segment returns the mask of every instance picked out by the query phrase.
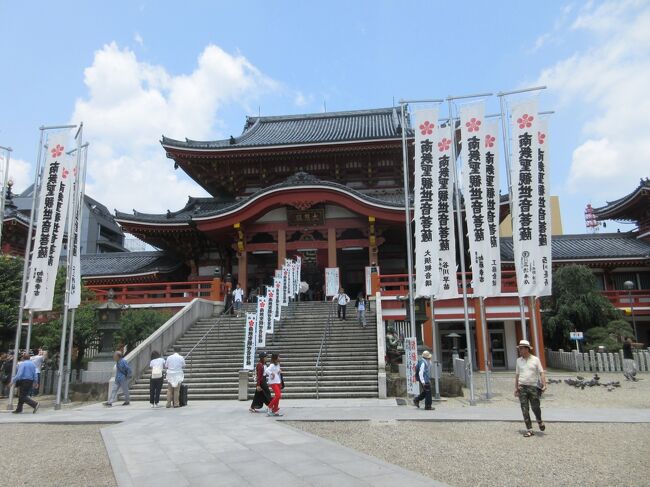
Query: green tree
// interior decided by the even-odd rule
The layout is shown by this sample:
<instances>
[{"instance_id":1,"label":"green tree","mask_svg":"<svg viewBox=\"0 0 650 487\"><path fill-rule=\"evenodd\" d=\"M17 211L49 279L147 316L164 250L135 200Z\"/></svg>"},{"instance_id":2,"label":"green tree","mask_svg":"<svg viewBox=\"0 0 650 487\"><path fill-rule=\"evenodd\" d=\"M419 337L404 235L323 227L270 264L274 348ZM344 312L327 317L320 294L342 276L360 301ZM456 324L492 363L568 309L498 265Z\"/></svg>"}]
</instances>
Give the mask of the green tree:
<instances>
[{"instance_id":1,"label":"green tree","mask_svg":"<svg viewBox=\"0 0 650 487\"><path fill-rule=\"evenodd\" d=\"M15 339L15 331L18 318L18 313L22 282L23 268L23 259L2 254L0 257L0 344L2 350L6 350Z\"/></svg>"},{"instance_id":2,"label":"green tree","mask_svg":"<svg viewBox=\"0 0 650 487\"><path fill-rule=\"evenodd\" d=\"M575 330L585 332L594 328L606 328L611 321L621 319L622 315L597 288L595 277L589 267L578 265L569 265L555 270L553 274L553 293L551 297L544 298L542 303L544 332L546 344L554 348L570 348L569 337L569 332Z\"/></svg>"},{"instance_id":3,"label":"green tree","mask_svg":"<svg viewBox=\"0 0 650 487\"><path fill-rule=\"evenodd\" d=\"M633 336L633 329L631 324L625 320L621 319L617 319L609 322L605 327L593 327L587 331L587 349L595 349L600 346L604 346L609 352L618 352L622 347L625 337L629 336Z\"/></svg>"},{"instance_id":4,"label":"green tree","mask_svg":"<svg viewBox=\"0 0 650 487\"><path fill-rule=\"evenodd\" d=\"M138 342L146 338L166 322L172 315L170 312L151 309L128 309L122 313L120 330L116 333L116 337L119 341L127 346L127 350L133 350Z\"/></svg>"}]
</instances>

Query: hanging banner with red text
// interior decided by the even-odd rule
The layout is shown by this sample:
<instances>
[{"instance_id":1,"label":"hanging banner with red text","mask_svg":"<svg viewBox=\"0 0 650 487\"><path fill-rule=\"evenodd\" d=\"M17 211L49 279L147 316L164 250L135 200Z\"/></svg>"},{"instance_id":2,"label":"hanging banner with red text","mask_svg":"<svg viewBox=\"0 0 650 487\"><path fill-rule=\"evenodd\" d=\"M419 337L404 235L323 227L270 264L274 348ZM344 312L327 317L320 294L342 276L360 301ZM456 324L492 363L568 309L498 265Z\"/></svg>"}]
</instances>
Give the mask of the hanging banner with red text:
<instances>
[{"instance_id":1,"label":"hanging banner with red text","mask_svg":"<svg viewBox=\"0 0 650 487\"><path fill-rule=\"evenodd\" d=\"M70 272L70 292L68 302L69 309L77 309L81 302L81 246L80 242L81 220L83 205L83 194L81 190L83 183L81 178L84 173L83 168L79 167L75 163L74 176L74 183L70 200L70 214L73 219L73 230L72 245L70 248L71 259ZM76 161L81 162L86 158L80 158Z\"/></svg>"},{"instance_id":2,"label":"hanging banner with red text","mask_svg":"<svg viewBox=\"0 0 650 487\"><path fill-rule=\"evenodd\" d=\"M256 318L258 324L257 337L257 347L261 348L265 347L267 327L266 321L268 316L268 305L267 298L264 296L258 296Z\"/></svg>"},{"instance_id":3,"label":"hanging banner with red text","mask_svg":"<svg viewBox=\"0 0 650 487\"><path fill-rule=\"evenodd\" d=\"M266 286L267 310L266 326L266 330L267 334L274 334L274 325L276 313L277 300L276 299L275 286Z\"/></svg>"},{"instance_id":4,"label":"hanging banner with red text","mask_svg":"<svg viewBox=\"0 0 650 487\"><path fill-rule=\"evenodd\" d=\"M511 142L512 163L511 167L513 244L518 291L519 296L534 296L538 290L540 275L539 267L541 260L539 241L538 167L538 115L537 100L532 99L513 104L510 111Z\"/></svg>"},{"instance_id":5,"label":"hanging banner with red text","mask_svg":"<svg viewBox=\"0 0 650 487\"><path fill-rule=\"evenodd\" d=\"M434 146L435 162L433 168L433 183L435 190L433 194L433 219L435 226L435 246L432 261L437 274L434 284L437 288L434 293L436 300L453 299L459 297L457 276L456 243L454 212L454 194L455 164L452 153L452 131L449 124L445 127L437 126L434 132Z\"/></svg>"},{"instance_id":6,"label":"hanging banner with red text","mask_svg":"<svg viewBox=\"0 0 650 487\"><path fill-rule=\"evenodd\" d=\"M487 223L486 227L488 236L489 250L489 257L486 267L488 290L487 296L497 296L501 294L501 260L499 228L500 224L500 188L499 165L499 135L499 123L498 119L485 120L485 135L484 139L485 149L486 193L485 203Z\"/></svg>"},{"instance_id":7,"label":"hanging banner with red text","mask_svg":"<svg viewBox=\"0 0 650 487\"><path fill-rule=\"evenodd\" d=\"M337 295L339 291L340 285L340 278L339 267L333 268L325 268L325 281L326 297L332 297Z\"/></svg>"},{"instance_id":8,"label":"hanging banner with red text","mask_svg":"<svg viewBox=\"0 0 650 487\"><path fill-rule=\"evenodd\" d=\"M33 310L48 311L52 309L56 276L59 264L66 219L68 214L70 190L72 183L71 171L74 164L72 159L65 152L69 136L67 130L48 135L48 148L42 175L42 180L37 210L37 225L34 243L34 248L28 278L28 284L25 302L25 308Z\"/></svg>"},{"instance_id":9,"label":"hanging banner with red text","mask_svg":"<svg viewBox=\"0 0 650 487\"><path fill-rule=\"evenodd\" d=\"M279 321L281 317L282 288L282 281L281 277L277 277L279 275L281 275L281 271L276 271L276 276L274 280L274 294L273 307L274 311L273 316L275 321Z\"/></svg>"},{"instance_id":10,"label":"hanging banner with red text","mask_svg":"<svg viewBox=\"0 0 650 487\"><path fill-rule=\"evenodd\" d=\"M540 259L538 280L536 294L538 296L548 296L552 294L552 226L551 217L552 213L550 205L550 174L549 141L548 120L544 119L540 119L538 125L538 172L537 184L538 192L538 215L539 219L538 228L538 239Z\"/></svg>"},{"instance_id":11,"label":"hanging banner with red text","mask_svg":"<svg viewBox=\"0 0 650 487\"><path fill-rule=\"evenodd\" d=\"M282 266L282 275L283 283L282 287L283 291L282 296L282 306L288 306L290 297L290 276L288 263Z\"/></svg>"},{"instance_id":12,"label":"hanging banner with red text","mask_svg":"<svg viewBox=\"0 0 650 487\"><path fill-rule=\"evenodd\" d=\"M414 189L414 209L415 231L414 235L415 247L415 291L416 297L431 297L436 293L438 285L437 272L435 257L435 228L433 200L436 187L433 180L434 154L434 132L438 122L438 108L418 110L414 113L415 121L415 166Z\"/></svg>"},{"instance_id":13,"label":"hanging banner with red text","mask_svg":"<svg viewBox=\"0 0 650 487\"><path fill-rule=\"evenodd\" d=\"M253 370L255 366L256 341L257 329L256 313L246 313L246 329L244 345L244 353L243 368L249 370Z\"/></svg>"}]
</instances>

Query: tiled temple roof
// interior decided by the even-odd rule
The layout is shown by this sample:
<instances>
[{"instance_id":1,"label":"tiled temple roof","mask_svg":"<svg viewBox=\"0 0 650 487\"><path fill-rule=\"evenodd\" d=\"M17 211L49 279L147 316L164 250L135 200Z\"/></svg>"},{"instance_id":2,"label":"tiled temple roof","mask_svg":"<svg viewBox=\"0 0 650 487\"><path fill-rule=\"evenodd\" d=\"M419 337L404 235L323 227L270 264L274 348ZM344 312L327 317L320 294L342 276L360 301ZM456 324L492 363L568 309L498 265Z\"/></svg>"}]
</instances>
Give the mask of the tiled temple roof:
<instances>
[{"instance_id":1,"label":"tiled temple roof","mask_svg":"<svg viewBox=\"0 0 650 487\"><path fill-rule=\"evenodd\" d=\"M179 268L182 264L180 260L162 251L147 251L145 252L121 252L97 254L87 254L81 256L81 275L85 278L104 276L115 276L160 273L169 273Z\"/></svg>"},{"instance_id":2,"label":"tiled temple roof","mask_svg":"<svg viewBox=\"0 0 650 487\"><path fill-rule=\"evenodd\" d=\"M630 218L625 212L625 208L638 203L640 197L650 197L650 178L642 178L638 187L634 189L631 193L621 198L607 203L605 206L593 209L593 213L599 220L614 219L620 219L625 220L634 219L634 217ZM645 204L647 209L647 199Z\"/></svg>"}]
</instances>

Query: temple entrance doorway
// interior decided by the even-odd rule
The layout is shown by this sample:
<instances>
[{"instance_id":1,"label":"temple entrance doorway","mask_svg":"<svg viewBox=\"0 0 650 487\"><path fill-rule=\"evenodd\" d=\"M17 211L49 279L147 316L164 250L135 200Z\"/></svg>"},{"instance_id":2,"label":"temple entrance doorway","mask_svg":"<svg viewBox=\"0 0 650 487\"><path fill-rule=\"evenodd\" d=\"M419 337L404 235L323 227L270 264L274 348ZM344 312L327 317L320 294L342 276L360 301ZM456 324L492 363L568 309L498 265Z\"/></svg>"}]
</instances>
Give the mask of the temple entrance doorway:
<instances>
[{"instance_id":1,"label":"temple entrance doorway","mask_svg":"<svg viewBox=\"0 0 650 487\"><path fill-rule=\"evenodd\" d=\"M258 295L265 292L265 286L273 286L273 281L274 273L277 266L277 252L270 250L257 250L250 253L248 259L248 280L247 287L249 297L253 298Z\"/></svg>"},{"instance_id":2,"label":"temple entrance doorway","mask_svg":"<svg viewBox=\"0 0 650 487\"><path fill-rule=\"evenodd\" d=\"M344 287L346 294L354 301L357 297L359 292L365 292L365 268L368 264L368 249L361 247L349 247L337 250L337 261L339 269L341 285Z\"/></svg>"},{"instance_id":3,"label":"temple entrance doorway","mask_svg":"<svg viewBox=\"0 0 650 487\"><path fill-rule=\"evenodd\" d=\"M324 282L323 279L327 258L327 249L316 249L311 247L309 243L316 240L312 234L303 234L300 238L300 243L301 247L298 250L297 254L301 256L302 263L301 274L301 281L305 282L310 286L306 293L301 293L301 300L310 301L320 301L324 300L323 291Z\"/></svg>"}]
</instances>

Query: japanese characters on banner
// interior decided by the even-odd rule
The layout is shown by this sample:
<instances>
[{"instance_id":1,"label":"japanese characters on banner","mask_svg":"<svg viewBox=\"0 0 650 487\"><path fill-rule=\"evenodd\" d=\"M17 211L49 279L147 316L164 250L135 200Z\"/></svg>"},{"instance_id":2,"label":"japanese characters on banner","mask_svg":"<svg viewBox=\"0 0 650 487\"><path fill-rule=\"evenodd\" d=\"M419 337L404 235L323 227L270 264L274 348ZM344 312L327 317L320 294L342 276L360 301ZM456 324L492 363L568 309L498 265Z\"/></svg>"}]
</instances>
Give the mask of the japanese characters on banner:
<instances>
[{"instance_id":1,"label":"japanese characters on banner","mask_svg":"<svg viewBox=\"0 0 650 487\"><path fill-rule=\"evenodd\" d=\"M487 227L489 239L489 245L490 257L488 263L487 269L490 288L493 296L501 294L501 259L499 230L500 220L500 190L498 139L499 123L497 119L486 120L486 131L485 142L486 150L485 154L486 184L486 196L485 205L487 212Z\"/></svg>"},{"instance_id":2,"label":"japanese characters on banner","mask_svg":"<svg viewBox=\"0 0 650 487\"><path fill-rule=\"evenodd\" d=\"M548 120L540 119L538 123L538 176L537 180L538 192L538 213L539 217L538 232L538 237L540 257L539 274L536 296L547 296L552 294L552 280L551 263L552 259L551 250L551 215L549 185L550 180L549 167L549 155Z\"/></svg>"},{"instance_id":3,"label":"japanese characters on banner","mask_svg":"<svg viewBox=\"0 0 650 487\"><path fill-rule=\"evenodd\" d=\"M81 168L76 169L72 193L74 197L70 198L70 213L73 219L73 232L72 245L70 248L71 257L70 276L70 292L68 300L68 307L71 309L77 309L81 302L81 262L80 258L81 252L80 239L80 235L81 214L83 206L83 196L78 186L82 184L81 179Z\"/></svg>"},{"instance_id":4,"label":"japanese characters on banner","mask_svg":"<svg viewBox=\"0 0 650 487\"><path fill-rule=\"evenodd\" d=\"M276 313L276 302L277 304L275 289L275 285L271 286L266 286L267 311L266 324L266 330L267 334L274 334L274 325Z\"/></svg>"},{"instance_id":5,"label":"japanese characters on banner","mask_svg":"<svg viewBox=\"0 0 650 487\"><path fill-rule=\"evenodd\" d=\"M437 261L437 278L434 282L434 286L438 286L434 293L435 299L451 299L459 297L457 277L456 242L454 215L454 194L455 164L452 153L452 144L453 136L451 126L443 127L437 126L434 130L434 152L436 161L433 167L433 183L436 190L433 194L433 220L436 226L433 261L435 270Z\"/></svg>"},{"instance_id":6,"label":"japanese characters on banner","mask_svg":"<svg viewBox=\"0 0 650 487\"><path fill-rule=\"evenodd\" d=\"M246 313L246 329L244 345L244 353L243 368L249 370L253 370L255 365L256 342L257 328L256 313Z\"/></svg>"},{"instance_id":7,"label":"japanese characters on banner","mask_svg":"<svg viewBox=\"0 0 650 487\"><path fill-rule=\"evenodd\" d=\"M512 165L511 163L513 243L515 264L519 296L535 296L539 288L541 256L539 241L538 152L538 111L536 99L532 99L513 104L510 111Z\"/></svg>"},{"instance_id":8,"label":"japanese characters on banner","mask_svg":"<svg viewBox=\"0 0 650 487\"><path fill-rule=\"evenodd\" d=\"M37 210L37 226L34 243L34 249L30 267L27 292L25 302L25 309L48 311L52 309L55 283L61 250L65 223L69 207L69 200L71 180L72 159L64 153L68 138L68 132L59 132L48 135L48 143Z\"/></svg>"},{"instance_id":9,"label":"japanese characters on banner","mask_svg":"<svg viewBox=\"0 0 650 487\"><path fill-rule=\"evenodd\" d=\"M417 396L420 392L419 382L415 377L415 373L418 360L417 349L417 339L414 337L405 337L404 341L406 364L405 362L406 376L407 394Z\"/></svg>"},{"instance_id":10,"label":"japanese characters on banner","mask_svg":"<svg viewBox=\"0 0 650 487\"><path fill-rule=\"evenodd\" d=\"M276 271L276 276L274 279L274 297L272 305L274 311L273 313L274 321L279 321L281 317L282 290L282 279L277 275L281 275L281 271Z\"/></svg>"},{"instance_id":11,"label":"japanese characters on banner","mask_svg":"<svg viewBox=\"0 0 650 487\"><path fill-rule=\"evenodd\" d=\"M282 268L282 291L283 289L282 296L282 306L288 306L289 302L289 291L290 293L289 284L289 271L288 266L286 263Z\"/></svg>"},{"instance_id":12,"label":"japanese characters on banner","mask_svg":"<svg viewBox=\"0 0 650 487\"><path fill-rule=\"evenodd\" d=\"M267 309L267 297L258 296L257 301L256 319L257 325L257 341L256 346L261 348L265 347L266 339L267 328L266 324L266 320L268 316Z\"/></svg>"},{"instance_id":13,"label":"japanese characters on banner","mask_svg":"<svg viewBox=\"0 0 650 487\"><path fill-rule=\"evenodd\" d=\"M325 275L326 297L332 297L338 294L340 285L339 286L340 281L339 268L338 267L334 268L325 268Z\"/></svg>"},{"instance_id":14,"label":"japanese characters on banner","mask_svg":"<svg viewBox=\"0 0 650 487\"><path fill-rule=\"evenodd\" d=\"M300 288L302 280L301 273L302 264L302 260L301 256L296 256L297 269L296 273L297 277L297 292L299 295L300 291Z\"/></svg>"},{"instance_id":15,"label":"japanese characters on banner","mask_svg":"<svg viewBox=\"0 0 650 487\"><path fill-rule=\"evenodd\" d=\"M435 128L438 123L438 109L434 108L415 112L415 180L414 192L415 250L416 288L416 297L429 297L436 294L438 282L438 271L435 260L435 238L433 197L436 187L433 178L434 155L433 136Z\"/></svg>"}]
</instances>

